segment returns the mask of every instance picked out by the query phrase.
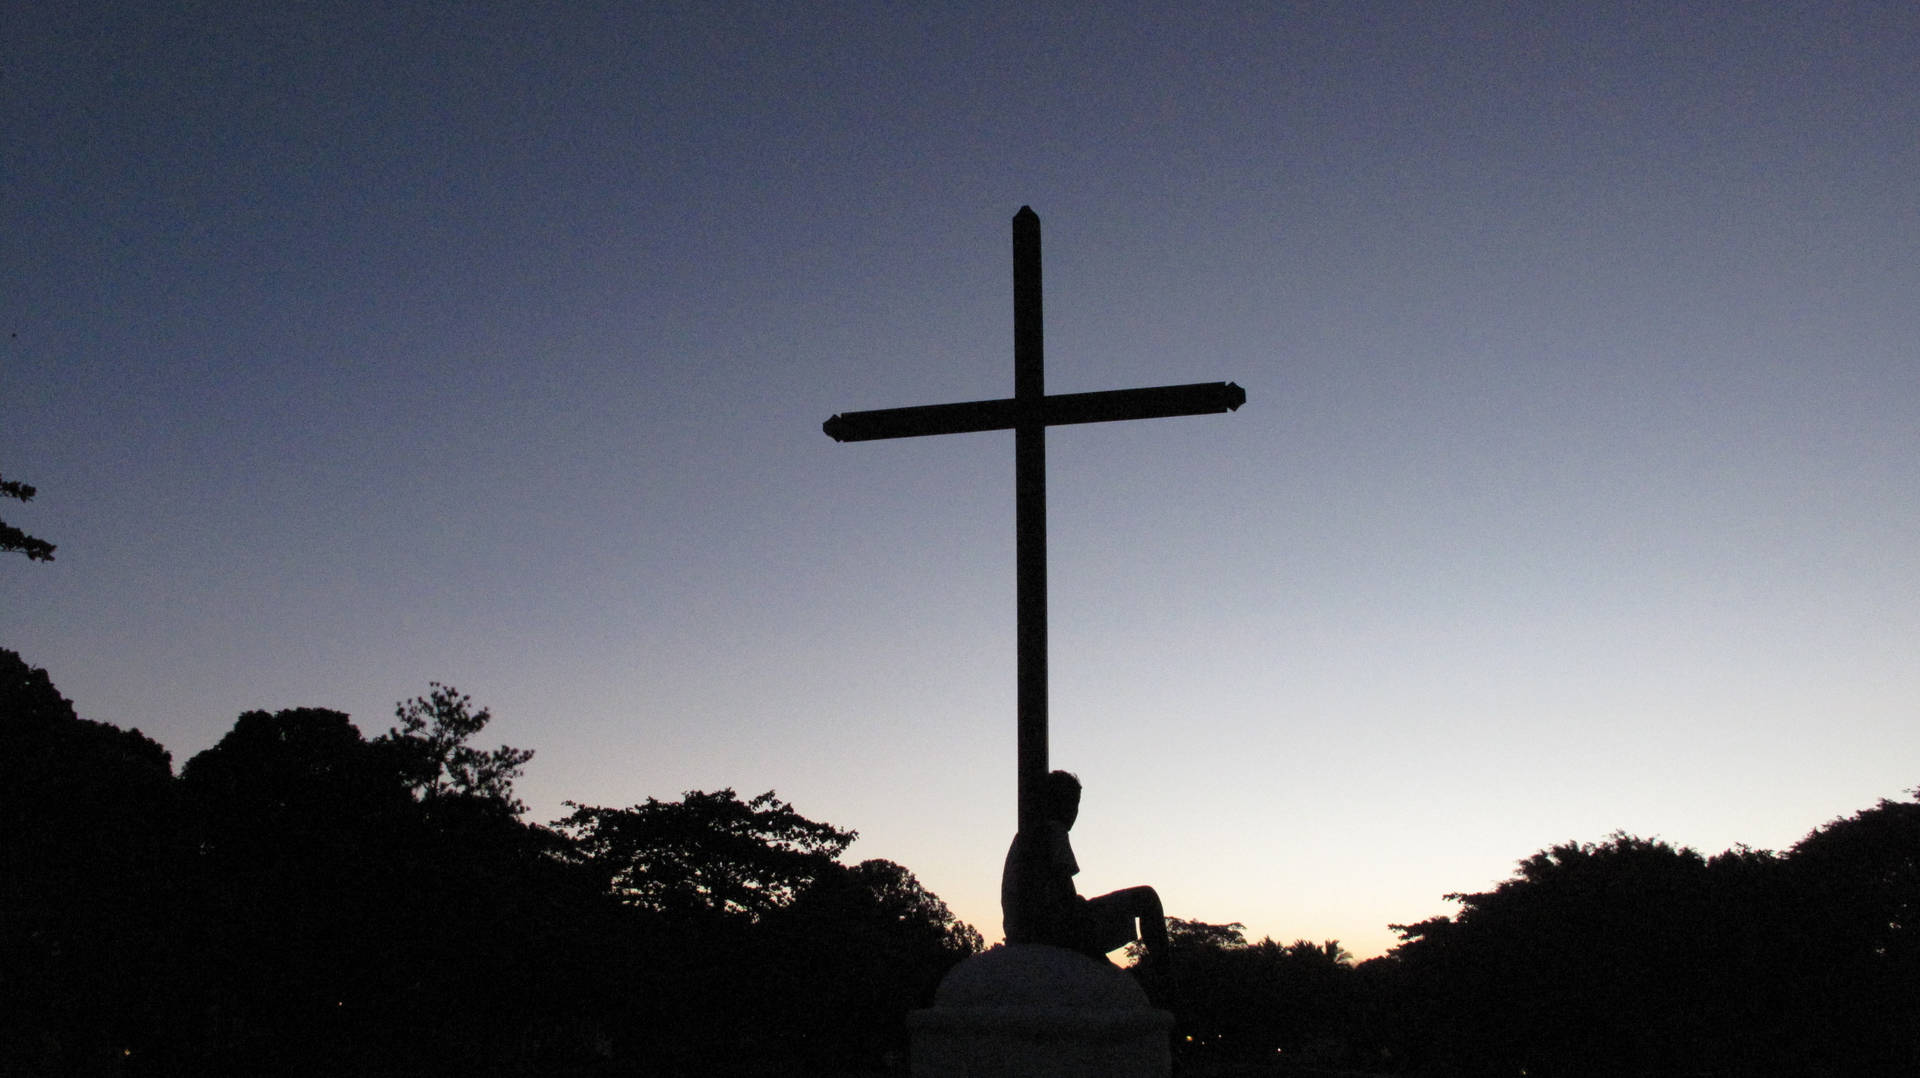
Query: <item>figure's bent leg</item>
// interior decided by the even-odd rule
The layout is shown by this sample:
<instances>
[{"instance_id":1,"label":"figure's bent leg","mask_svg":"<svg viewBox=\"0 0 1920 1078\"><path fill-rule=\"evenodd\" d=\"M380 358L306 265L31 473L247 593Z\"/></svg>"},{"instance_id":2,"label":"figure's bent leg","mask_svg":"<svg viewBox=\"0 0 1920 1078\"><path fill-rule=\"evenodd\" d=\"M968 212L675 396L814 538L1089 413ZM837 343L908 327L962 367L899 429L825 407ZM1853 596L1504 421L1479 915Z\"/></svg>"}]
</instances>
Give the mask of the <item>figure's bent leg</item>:
<instances>
[{"instance_id":1,"label":"figure's bent leg","mask_svg":"<svg viewBox=\"0 0 1920 1078\"><path fill-rule=\"evenodd\" d=\"M1168 944L1164 913L1157 893L1151 886L1138 886L1113 892L1087 900L1089 946L1097 948L1103 954L1138 939L1145 945L1150 961L1165 962Z\"/></svg>"},{"instance_id":2,"label":"figure's bent leg","mask_svg":"<svg viewBox=\"0 0 1920 1078\"><path fill-rule=\"evenodd\" d=\"M1163 965L1168 961L1170 945L1164 912L1156 891L1150 885L1132 889L1141 895L1137 899L1140 937L1151 959Z\"/></svg>"},{"instance_id":3,"label":"figure's bent leg","mask_svg":"<svg viewBox=\"0 0 1920 1078\"><path fill-rule=\"evenodd\" d=\"M1102 949L1098 955L1103 958L1105 952L1138 938L1144 946L1145 957L1133 970L1153 1005L1166 1009L1175 1009L1176 989L1165 916L1158 894L1152 887L1140 886L1119 891L1088 900L1088 926L1104 932L1092 945Z\"/></svg>"}]
</instances>

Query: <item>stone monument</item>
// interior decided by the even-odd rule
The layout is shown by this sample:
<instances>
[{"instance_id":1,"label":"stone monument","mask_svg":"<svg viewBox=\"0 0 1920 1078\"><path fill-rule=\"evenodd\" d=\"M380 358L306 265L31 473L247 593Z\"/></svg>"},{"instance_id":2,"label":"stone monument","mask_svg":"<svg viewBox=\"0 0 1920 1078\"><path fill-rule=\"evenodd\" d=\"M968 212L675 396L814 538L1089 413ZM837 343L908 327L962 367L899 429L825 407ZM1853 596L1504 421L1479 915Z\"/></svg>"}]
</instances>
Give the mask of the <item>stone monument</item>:
<instances>
[{"instance_id":1,"label":"stone monument","mask_svg":"<svg viewBox=\"0 0 1920 1078\"><path fill-rule=\"evenodd\" d=\"M1063 948L1039 944L1001 944L960 964L941 982L932 1007L909 1014L912 1078L1031 1078L1038 1075L1066 1078L1163 1078L1170 1073L1171 1013L1153 1008L1134 979L1115 965Z\"/></svg>"}]
</instances>

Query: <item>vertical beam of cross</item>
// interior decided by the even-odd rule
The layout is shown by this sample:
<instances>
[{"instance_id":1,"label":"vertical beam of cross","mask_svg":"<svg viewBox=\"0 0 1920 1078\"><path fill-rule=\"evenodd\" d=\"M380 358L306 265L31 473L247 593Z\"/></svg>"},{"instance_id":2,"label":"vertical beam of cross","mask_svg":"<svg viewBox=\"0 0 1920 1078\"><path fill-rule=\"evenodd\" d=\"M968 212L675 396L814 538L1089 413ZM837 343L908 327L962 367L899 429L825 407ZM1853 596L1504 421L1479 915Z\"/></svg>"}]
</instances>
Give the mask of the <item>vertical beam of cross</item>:
<instances>
[{"instance_id":1,"label":"vertical beam of cross","mask_svg":"<svg viewBox=\"0 0 1920 1078\"><path fill-rule=\"evenodd\" d=\"M1049 770L1047 567L1045 434L1047 426L1235 411L1245 400L1245 391L1233 383L1209 383L1047 396L1044 384L1040 222L1033 210L1023 206L1012 222L1015 394L1007 399L841 413L824 422L823 431L838 442L1009 429L1015 432L1017 661L1017 765L1019 829L1032 833L1045 822L1044 779Z\"/></svg>"},{"instance_id":2,"label":"vertical beam of cross","mask_svg":"<svg viewBox=\"0 0 1920 1078\"><path fill-rule=\"evenodd\" d=\"M1018 416L1015 427L1017 684L1017 786L1019 830L1029 832L1044 819L1044 778L1049 769L1046 484L1046 434L1040 224L1036 213L1024 205L1012 221L1014 326L1015 405Z\"/></svg>"}]
</instances>

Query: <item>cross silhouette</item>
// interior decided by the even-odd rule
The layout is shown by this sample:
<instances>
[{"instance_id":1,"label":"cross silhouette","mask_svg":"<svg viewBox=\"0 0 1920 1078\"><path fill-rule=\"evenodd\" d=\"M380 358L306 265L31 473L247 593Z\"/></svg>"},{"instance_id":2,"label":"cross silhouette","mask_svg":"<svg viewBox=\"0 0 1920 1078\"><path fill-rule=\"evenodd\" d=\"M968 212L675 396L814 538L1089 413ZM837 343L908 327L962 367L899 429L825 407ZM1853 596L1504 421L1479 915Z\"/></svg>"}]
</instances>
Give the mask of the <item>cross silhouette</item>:
<instances>
[{"instance_id":1,"label":"cross silhouette","mask_svg":"<svg viewBox=\"0 0 1920 1078\"><path fill-rule=\"evenodd\" d=\"M1018 827L1024 832L1034 831L1044 819L1043 780L1048 771L1047 607L1046 596L1045 430L1047 426L1235 411L1245 400L1245 390L1233 383L1207 383L1049 396L1044 392L1040 223L1033 209L1023 206L1012 220L1015 394L1006 399L840 413L824 421L824 433L841 442L1006 429L1015 431L1016 534Z\"/></svg>"}]
</instances>

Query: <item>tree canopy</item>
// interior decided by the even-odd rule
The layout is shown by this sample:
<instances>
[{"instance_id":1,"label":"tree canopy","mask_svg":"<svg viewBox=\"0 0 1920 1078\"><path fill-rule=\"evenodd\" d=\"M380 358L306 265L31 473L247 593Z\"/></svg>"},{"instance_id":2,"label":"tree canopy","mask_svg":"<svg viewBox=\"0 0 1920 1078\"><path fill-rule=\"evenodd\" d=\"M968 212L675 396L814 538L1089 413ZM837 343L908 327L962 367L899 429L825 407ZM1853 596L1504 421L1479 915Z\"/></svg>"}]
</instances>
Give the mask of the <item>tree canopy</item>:
<instances>
[{"instance_id":1,"label":"tree canopy","mask_svg":"<svg viewBox=\"0 0 1920 1078\"><path fill-rule=\"evenodd\" d=\"M370 741L345 713L316 707L249 711L174 776L166 750L138 733L80 718L45 673L0 650L0 756L15 767L0 793L0 991L0 1073L549 1074L698 1074L749 1057L782 1074L878 1070L905 1050L905 1014L982 941L904 867L885 860L841 861L856 832L808 818L771 791L743 800L728 789L617 809L578 805L553 827L527 823L513 785L533 753L509 746L475 747L492 714L446 684L396 706L394 726Z\"/></svg>"},{"instance_id":2,"label":"tree canopy","mask_svg":"<svg viewBox=\"0 0 1920 1078\"><path fill-rule=\"evenodd\" d=\"M1602 842L1560 844L1521 860L1514 876L1491 891L1453 895L1460 913L1396 927L1405 941L1390 956L1411 988L1397 1033L1404 1054L1473 1068L1572 1075L1662 1072L1690 1068L1745 1074L1907 1074L1920 1064L1920 1023L1911 1003L1920 968L1915 966L1911 917L1920 904L1920 804L1886 803L1820 829L1783 855L1740 847L1709 857L1653 839L1617 834Z\"/></svg>"},{"instance_id":3,"label":"tree canopy","mask_svg":"<svg viewBox=\"0 0 1920 1078\"><path fill-rule=\"evenodd\" d=\"M677 803L654 799L621 810L568 803L575 811L556 825L572 839L576 854L624 903L668 916L736 916L754 920L791 903L800 892L826 875L858 833L806 819L770 790L744 802L729 788L713 792L687 791Z\"/></svg>"},{"instance_id":4,"label":"tree canopy","mask_svg":"<svg viewBox=\"0 0 1920 1078\"><path fill-rule=\"evenodd\" d=\"M491 750L480 750L467 743L492 721L489 708L473 709L471 697L434 681L427 696L400 702L395 709L396 724L377 743L391 753L407 788L422 802L437 803L451 797L479 800L515 816L525 811L525 805L512 795L512 781L522 775L534 752L503 745Z\"/></svg>"}]
</instances>

